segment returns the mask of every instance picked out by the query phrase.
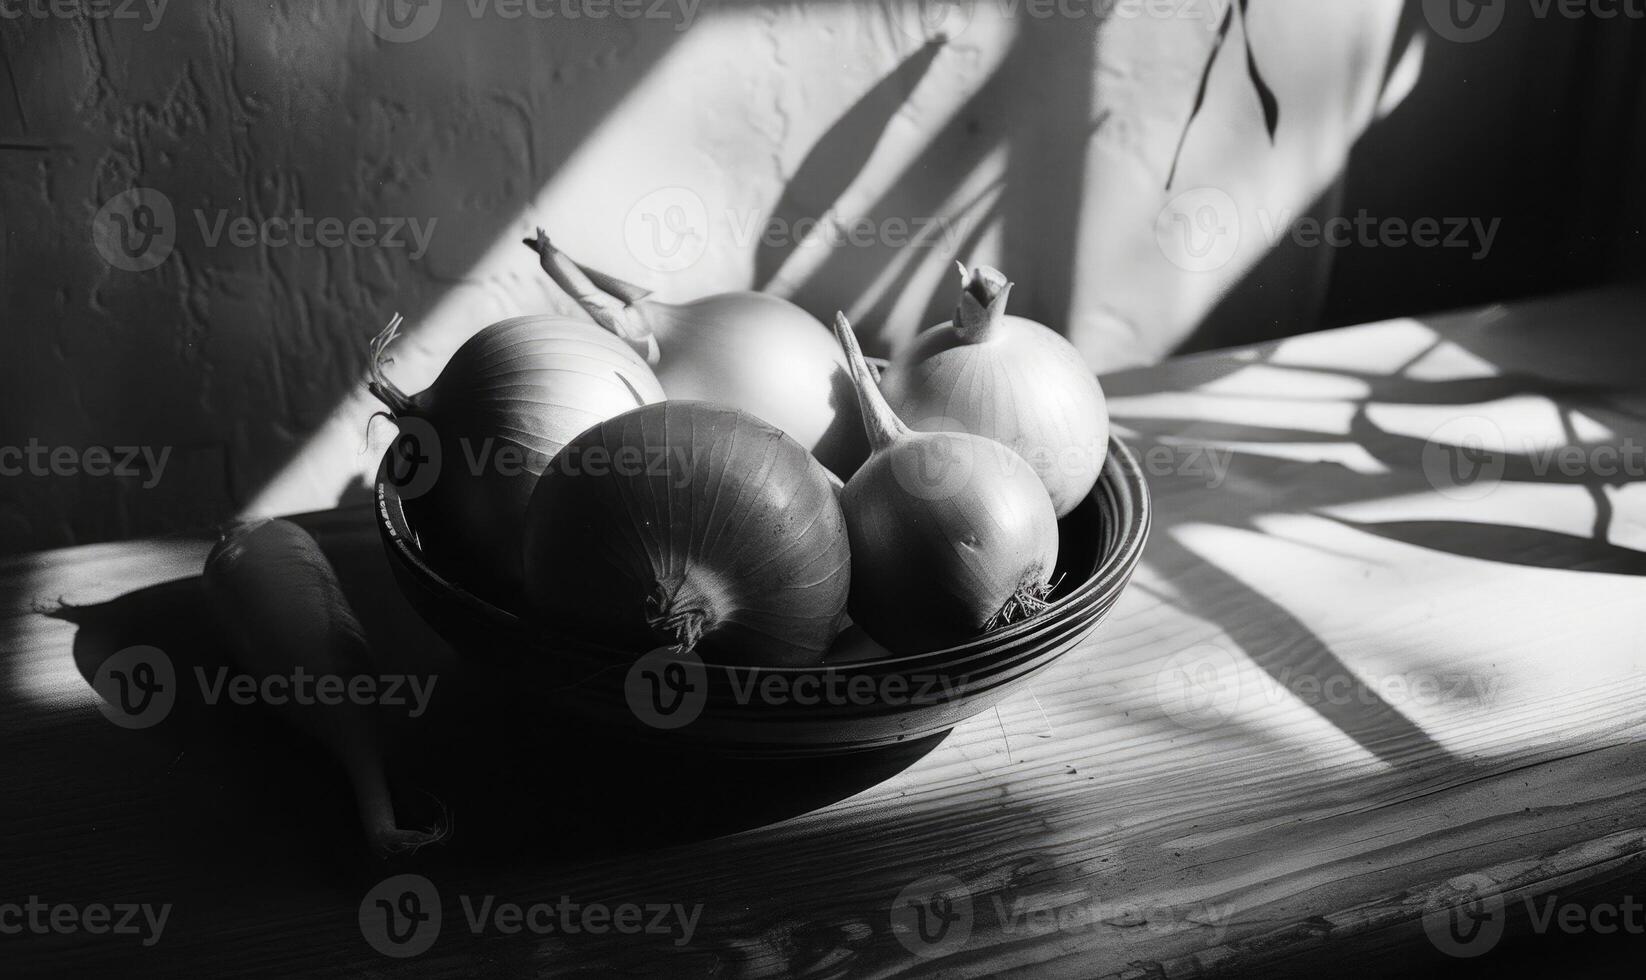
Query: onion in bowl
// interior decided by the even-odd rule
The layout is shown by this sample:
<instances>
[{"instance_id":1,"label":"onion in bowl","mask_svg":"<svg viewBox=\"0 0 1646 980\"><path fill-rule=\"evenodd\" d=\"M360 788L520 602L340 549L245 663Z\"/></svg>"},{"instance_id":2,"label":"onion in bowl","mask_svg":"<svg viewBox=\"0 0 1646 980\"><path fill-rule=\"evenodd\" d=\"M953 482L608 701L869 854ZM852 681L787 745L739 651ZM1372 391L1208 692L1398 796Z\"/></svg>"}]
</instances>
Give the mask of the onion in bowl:
<instances>
[{"instance_id":1,"label":"onion in bowl","mask_svg":"<svg viewBox=\"0 0 1646 980\"><path fill-rule=\"evenodd\" d=\"M567 445L544 472L530 501L523 548L528 598L545 624L641 654L663 646L712 662L738 665L801 666L820 663L841 627L851 580L851 562L844 518L828 473L798 442L750 414L702 402L666 401L627 412L591 428Z\"/></svg>"}]
</instances>

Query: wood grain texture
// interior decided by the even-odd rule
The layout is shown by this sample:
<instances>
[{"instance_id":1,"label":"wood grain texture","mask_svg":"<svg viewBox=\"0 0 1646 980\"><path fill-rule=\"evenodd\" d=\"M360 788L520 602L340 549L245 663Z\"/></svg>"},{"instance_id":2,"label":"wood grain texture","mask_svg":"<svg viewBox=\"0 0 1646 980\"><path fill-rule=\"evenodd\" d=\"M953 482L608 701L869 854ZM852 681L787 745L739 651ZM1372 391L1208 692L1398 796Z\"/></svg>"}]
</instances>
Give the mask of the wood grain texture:
<instances>
[{"instance_id":1,"label":"wood grain texture","mask_svg":"<svg viewBox=\"0 0 1646 980\"><path fill-rule=\"evenodd\" d=\"M373 868L360 855L345 785L324 758L253 709L185 703L157 728L127 732L102 718L86 675L110 651L151 642L181 665L221 661L220 641L196 595L205 536L73 549L0 560L0 785L5 787L0 899L174 903L163 940L146 949L128 937L2 936L0 954L20 972L118 967L143 976L208 970L268 976L666 975L1185 977L1320 967L1352 975L1359 951L1428 948L1422 914L1464 903L1483 881L1510 900L1646 867L1646 602L1646 461L1608 473L1594 447L1646 446L1642 297L1611 293L1314 335L1260 348L1192 358L1105 379L1116 429L1143 454L1156 500L1156 530L1134 584L1096 636L1017 697L934 744L836 762L708 766L599 745L531 709L529 694L453 660L394 592L368 513L347 510L304 518L331 556L386 669L438 674L434 709L401 725L397 775L414 814L428 789L455 811L454 840L403 869ZM692 936L470 933L463 902L700 903ZM445 922L428 953L398 961L372 950L357 925L362 896L390 870L423 873L439 888ZM950 948L899 939L891 907L904 888L932 874L956 878L969 893L970 935ZM1442 445L1458 419L1487 419L1507 452L1454 456ZM1503 467L1498 482L1434 483L1452 463ZM1575 444L1585 464L1570 468L1545 451Z\"/></svg>"}]
</instances>

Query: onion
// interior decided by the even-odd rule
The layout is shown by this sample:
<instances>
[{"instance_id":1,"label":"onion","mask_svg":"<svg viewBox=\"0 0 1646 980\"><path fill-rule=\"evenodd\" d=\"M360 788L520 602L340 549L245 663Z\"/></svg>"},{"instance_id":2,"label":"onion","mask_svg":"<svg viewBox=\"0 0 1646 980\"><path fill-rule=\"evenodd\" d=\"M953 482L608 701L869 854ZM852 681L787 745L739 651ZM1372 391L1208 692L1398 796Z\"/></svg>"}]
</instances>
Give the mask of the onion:
<instances>
[{"instance_id":1,"label":"onion","mask_svg":"<svg viewBox=\"0 0 1646 980\"><path fill-rule=\"evenodd\" d=\"M748 412L795 438L841 479L849 478L868 452L843 358L827 327L792 303L769 294L745 291L717 294L676 306L651 299L645 290L576 264L551 244L540 228L536 239L525 242L538 252L543 270L599 323L631 344L653 366L668 398L717 402Z\"/></svg>"},{"instance_id":2,"label":"onion","mask_svg":"<svg viewBox=\"0 0 1646 980\"><path fill-rule=\"evenodd\" d=\"M519 545L526 507L539 474L561 448L588 427L634 407L662 400L663 392L651 370L629 347L600 328L564 316L532 315L507 319L486 327L460 346L432 386L408 397L383 375L384 355L402 320L397 316L374 341L370 389L402 428L395 477L420 512L420 543L438 560L464 569L466 585L510 594L518 592L523 575Z\"/></svg>"},{"instance_id":3,"label":"onion","mask_svg":"<svg viewBox=\"0 0 1646 980\"><path fill-rule=\"evenodd\" d=\"M541 477L528 509L524 556L528 597L546 620L597 640L644 651L664 644L717 663L798 666L819 663L841 627L852 574L844 519L826 470L797 441L747 413L699 402L670 401L638 408L596 426L570 442Z\"/></svg>"},{"instance_id":4,"label":"onion","mask_svg":"<svg viewBox=\"0 0 1646 980\"><path fill-rule=\"evenodd\" d=\"M1045 486L1021 457L1000 443L967 432L913 432L897 417L873 381L845 315L837 313L836 330L852 370L871 447L871 457L847 483L842 498L852 552L851 616L872 638L896 654L907 655L953 646L996 626L1029 617L1045 607L1058 548L1057 519Z\"/></svg>"},{"instance_id":5,"label":"onion","mask_svg":"<svg viewBox=\"0 0 1646 980\"><path fill-rule=\"evenodd\" d=\"M984 266L971 275L961 266L962 290L954 320L925 330L891 363L881 385L895 412L919 429L958 429L1002 442L1028 461L1045 484L1059 517L1066 516L1090 494L1106 458L1109 425L1103 389L1074 345L1043 324L1004 313L1011 285L1000 271Z\"/></svg>"}]
</instances>

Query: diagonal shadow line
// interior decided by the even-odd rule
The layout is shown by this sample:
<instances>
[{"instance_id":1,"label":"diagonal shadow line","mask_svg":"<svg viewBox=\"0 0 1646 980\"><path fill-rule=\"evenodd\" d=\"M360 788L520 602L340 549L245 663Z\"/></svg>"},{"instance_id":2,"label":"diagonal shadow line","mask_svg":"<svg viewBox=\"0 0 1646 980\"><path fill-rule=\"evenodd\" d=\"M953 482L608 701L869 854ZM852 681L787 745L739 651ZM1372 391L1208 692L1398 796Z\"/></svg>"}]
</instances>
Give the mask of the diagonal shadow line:
<instances>
[{"instance_id":1,"label":"diagonal shadow line","mask_svg":"<svg viewBox=\"0 0 1646 980\"><path fill-rule=\"evenodd\" d=\"M822 134L809 150L786 185L766 226L780 234L762 236L754 258L754 290L765 290L771 285L800 243L793 229L805 219L816 220L827 214L861 172L886 131L923 79L947 41L934 38L908 57L864 94Z\"/></svg>"},{"instance_id":2,"label":"diagonal shadow line","mask_svg":"<svg viewBox=\"0 0 1646 980\"><path fill-rule=\"evenodd\" d=\"M971 118L990 118L990 112L1009 113L1013 57L1021 46L1021 39L1014 41L1006 57L935 136L929 139L911 163L891 182L865 211L872 216L896 214L935 215L960 182L975 171L1000 140L972 131ZM839 307L841 283L873 284L891 257L885 248L832 249L825 261L794 286L789 298L808 311L831 310Z\"/></svg>"},{"instance_id":3,"label":"diagonal shadow line","mask_svg":"<svg viewBox=\"0 0 1646 980\"><path fill-rule=\"evenodd\" d=\"M1365 401L1390 404L1429 405L1464 405L1477 404L1530 394L1556 398L1601 400L1622 392L1621 388L1584 384L1560 382L1521 372L1512 372L1483 377L1433 380L1382 374L1352 369L1292 363L1270 363L1271 368L1304 373L1329 374L1364 383L1368 388L1367 394L1359 397ZM1220 397L1308 401L1320 401L1310 397L1290 398L1283 393L1266 392L1258 396L1219 392Z\"/></svg>"},{"instance_id":4,"label":"diagonal shadow line","mask_svg":"<svg viewBox=\"0 0 1646 980\"><path fill-rule=\"evenodd\" d=\"M894 279L880 293L872 307L863 314L862 321L869 324L884 324L889 320L896 306L913 286L913 281L922 270L919 261L906 261ZM916 331L950 319L958 290L952 279L942 278L933 289ZM972 227L956 252L958 257L970 255L1002 211L1000 198L996 197L983 205L971 223ZM963 221L976 209L981 200L998 189L999 183L994 183L958 211Z\"/></svg>"},{"instance_id":5,"label":"diagonal shadow line","mask_svg":"<svg viewBox=\"0 0 1646 980\"><path fill-rule=\"evenodd\" d=\"M1020 284L1013 297L1017 313L1053 327L1067 336L1079 275L1081 218L1087 193L1087 165L1091 136L1103 123L1092 121L1096 111L1093 79L1100 77L1097 61L1100 18L1088 18L1068 27L1049 27L1045 22L1025 23L1018 34L1023 46L1019 59L1038 68L1028 81L1038 87L1050 83L1057 96L1042 103L1044 124L1010 133L1007 146L1002 252L1017 268L1010 276Z\"/></svg>"},{"instance_id":6,"label":"diagonal shadow line","mask_svg":"<svg viewBox=\"0 0 1646 980\"><path fill-rule=\"evenodd\" d=\"M1078 209L1070 205L1070 180L1078 184L1083 168L1085 140L1068 140L1066 131L1053 126L1040 135L1039 123L1021 112L1024 99L1048 87L1048 63L1059 66L1053 80L1084 70L1089 85L1093 39L1099 25L1087 22L1080 30L1050 30L1030 21L1022 22L998 65L865 211L872 216L934 216L991 153L1005 146L1007 187L1000 216L1006 221L1006 252L1024 267L1012 275L1021 285L1017 313L1054 325L1064 321L1058 313L1071 299ZM839 306L841 283L874 283L892 258L890 247L833 249L824 262L794 286L789 298L809 311L832 310ZM1022 120L999 136L985 131L979 120ZM1071 130L1085 134L1092 128L1085 100L1079 100L1081 115ZM947 298L934 300L926 316L946 319ZM885 292L875 297L877 307L889 299ZM943 244L942 237L926 246Z\"/></svg>"},{"instance_id":7,"label":"diagonal shadow line","mask_svg":"<svg viewBox=\"0 0 1646 980\"><path fill-rule=\"evenodd\" d=\"M1169 534L1155 533L1148 544L1148 560L1177 587L1182 599L1166 599L1186 613L1212 622L1280 687L1387 765L1403 767L1421 766L1448 754L1440 744L1356 676L1321 637L1281 605L1269 599L1226 570L1200 558ZM1309 678L1316 695L1307 696L1296 688L1300 678ZM1343 704L1325 696L1324 691L1351 691Z\"/></svg>"},{"instance_id":8,"label":"diagonal shadow line","mask_svg":"<svg viewBox=\"0 0 1646 980\"><path fill-rule=\"evenodd\" d=\"M1603 486L1588 483L1585 487L1595 505L1595 516L1590 535L1595 542L1609 543L1610 527L1613 516L1612 503ZM1560 420L1568 445L1578 445L1582 443L1576 430L1573 417L1574 413L1572 407L1562 406L1560 412Z\"/></svg>"},{"instance_id":9,"label":"diagonal shadow line","mask_svg":"<svg viewBox=\"0 0 1646 980\"><path fill-rule=\"evenodd\" d=\"M1354 530L1425 549L1462 557L1533 568L1646 576L1646 553L1593 538L1552 531L1486 522L1435 520L1416 520L1363 522L1324 513L1317 515Z\"/></svg>"},{"instance_id":10,"label":"diagonal shadow line","mask_svg":"<svg viewBox=\"0 0 1646 980\"><path fill-rule=\"evenodd\" d=\"M1437 445L1426 439L1389 432L1376 425L1367 415L1366 404L1362 401L1350 421L1349 439L1363 447L1378 461L1393 470L1423 472L1425 452ZM1495 453L1490 456L1502 463L1503 469L1498 479L1504 482L1530 483L1563 486L1595 486L1622 485L1646 481L1646 474L1639 475L1622 472L1613 477L1598 477L1585 472L1578 473L1564 472L1552 460L1541 460L1529 454L1511 452Z\"/></svg>"}]
</instances>

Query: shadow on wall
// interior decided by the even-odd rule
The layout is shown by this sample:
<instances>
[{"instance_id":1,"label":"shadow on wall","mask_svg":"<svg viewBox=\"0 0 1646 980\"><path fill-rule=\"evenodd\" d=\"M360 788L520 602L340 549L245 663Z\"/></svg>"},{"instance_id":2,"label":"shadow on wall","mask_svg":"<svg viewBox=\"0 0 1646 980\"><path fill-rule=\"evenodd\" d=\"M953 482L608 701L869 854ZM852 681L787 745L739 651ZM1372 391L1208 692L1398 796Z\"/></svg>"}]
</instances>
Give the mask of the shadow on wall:
<instances>
[{"instance_id":1,"label":"shadow on wall","mask_svg":"<svg viewBox=\"0 0 1646 980\"><path fill-rule=\"evenodd\" d=\"M0 26L0 50L12 75L0 185L9 230L0 300L17 329L1 386L0 446L44 447L43 463L0 486L0 553L215 523L244 506L360 382L368 338L390 309L416 320L455 290L472 287L471 269L679 42L687 25L580 19L526 27L496 16L419 28L416 22L369 27L355 3L324 11L283 4L171 8L155 25L94 18L9 20ZM881 201L896 214L939 213L945 198L985 152L1010 146L1013 175L977 206L1002 217L1042 208L1045 194L1079 195L1079 146L1056 133L1088 128L1094 17L1072 33L1041 21L1024 30L988 83ZM945 43L937 32L921 47L903 26L883 29L912 53L837 123L795 173L776 214L792 221L829 211ZM1044 278L1034 290L1052 321L1067 298L1075 214L1061 228L1008 221L1005 230ZM877 249L840 250L799 289L799 302L821 314L872 292L889 258ZM85 457L89 446L148 450L153 472L96 466ZM1029 125L1011 107L1024 96L1057 108L1062 116ZM776 287L785 255L767 248L754 259L758 276ZM474 326L506 313L515 298L479 297ZM541 305L569 306L544 283L530 284ZM341 241L323 244L320 221L342 219ZM946 279L928 306L945 307L953 285ZM900 296L906 280L880 283L881 295ZM119 230L94 241L85 231L97 224ZM73 114L50 114L68 96Z\"/></svg>"},{"instance_id":2,"label":"shadow on wall","mask_svg":"<svg viewBox=\"0 0 1646 980\"><path fill-rule=\"evenodd\" d=\"M15 83L0 121L50 150L0 151L0 192L6 224L0 302L7 314L9 355L0 371L0 446L72 447L72 453L0 482L0 553L200 525L229 517L275 472L363 375L367 340L390 309L416 316L462 283L471 265L681 35L669 25L582 19L532 31L497 16L450 22L422 37L369 29L357 2L320 9L304 3L172 5L155 25L110 18L0 20L0 47ZM101 205L135 188L147 189L127 216L130 249L88 235ZM93 473L90 446L147 448L165 471ZM342 234L326 239L323 219L337 220Z\"/></svg>"},{"instance_id":3,"label":"shadow on wall","mask_svg":"<svg viewBox=\"0 0 1646 980\"><path fill-rule=\"evenodd\" d=\"M495 17L459 17L452 3L438 26L413 20L369 29L357 3L326 9L288 1L267 5L172 5L159 25L86 18L0 21L13 98L0 101L0 192L7 224L0 298L13 332L0 378L0 447L71 447L70 460L0 484L0 553L208 524L234 513L279 474L360 383L368 338L395 309L412 321L459 296L467 330L525 308L570 308L521 256L505 285L474 272L499 241L512 241L546 186L582 165L577 193L593 178L579 154L693 33L672 22L575 19L544 26ZM947 252L1010 255L1021 313L1053 323L1074 323L1091 232L1116 192L1096 184L1089 138L1103 134L1145 161L1138 119L1111 126L1115 73L1101 19L1013 22L997 58L980 58L975 26L962 53L939 24L906 17L925 5L753 4L733 0L696 15L757 18L765 36L828 25L832 44L864 44L865 60L886 65L785 170L767 219L788 224L849 210L879 224L907 215L942 215L955 231L939 255L883 244L830 250L808 268L790 243L756 244L747 255L753 280L824 316L840 305L874 331L940 320L953 302ZM1560 154L1549 148L1494 182L1459 164L1434 180L1434 160L1402 167L1412 145L1434 146L1476 102L1534 85L1508 73L1531 52L1561 51L1590 74L1531 94L1542 107L1566 105L1583 84L1614 88L1637 30L1630 26L1604 68L1585 45L1601 45L1590 25L1563 26L1549 38L1512 25L1472 47L1430 45L1417 96L1373 128L1342 181L1319 198L1312 213L1323 218L1375 205L1478 214L1513 196L1524 214L1549 216L1573 195L1555 189ZM1573 257L1540 278L1525 273L1562 245L1507 219L1492 262L1411 250L1300 248L1282 239L1206 319L1188 346L1223 346L1407 308L1451 305L1515 288L1553 288L1594 267ZM953 112L933 119L912 157L885 173L886 135L910 124L912 91L953 85L959 77L969 92ZM244 227L304 217L351 219L338 246L293 248L239 237ZM86 233L103 205L140 186L160 196L125 202L128 237L159 249L105 260ZM89 447L144 450L162 467L94 477ZM1188 49L1167 68L1189 80L1165 136L1177 142L1206 53ZM1511 134L1515 146L1570 147L1572 136L1540 128L1531 113ZM1315 108L1286 115L1287 80L1269 63L1283 122L1309 132ZM1237 125L1190 135L1202 167ZM1567 238L1599 220L1601 191L1564 224ZM856 80L813 80L794 73L807 102ZM1412 0L1395 50L1428 32ZM701 81L745 100L748 77L710 75ZM1448 208L1455 186L1498 194ZM821 11L863 8L843 31ZM1501 133L1504 120L1476 112L1478 133ZM317 484L304 503L325 507L337 494ZM1604 187L1621 163L1590 167ZM1129 43L1166 38L1129 27ZM1637 136L1582 144L1603 151ZM789 157L785 132L771 155Z\"/></svg>"},{"instance_id":4,"label":"shadow on wall","mask_svg":"<svg viewBox=\"0 0 1646 980\"><path fill-rule=\"evenodd\" d=\"M1318 329L1433 312L1640 277L1646 186L1638 177L1646 152L1646 25L1639 19L1559 16L1560 5L1495 3L1445 5L1405 0L1388 59L1379 117L1354 145L1344 174L1296 216L1290 234L1273 240L1263 261L1227 294L1180 349L1196 351L1261 341ZM1323 236L1297 233L1301 221L1318 230L1335 217L1361 222L1341 247L1307 243ZM1440 227L1440 244L1427 248L1411 243L1411 228L1430 220ZM1393 91L1416 80L1408 96L1390 101Z\"/></svg>"}]
</instances>

